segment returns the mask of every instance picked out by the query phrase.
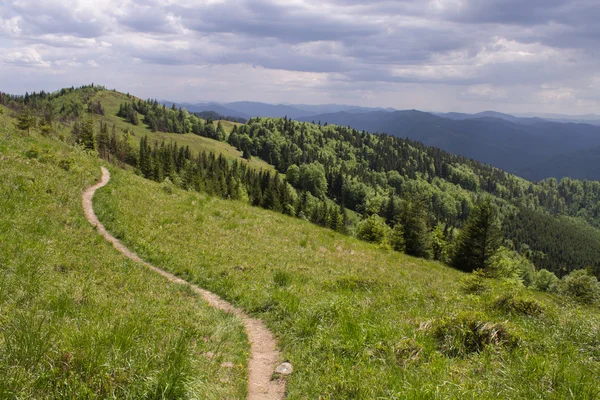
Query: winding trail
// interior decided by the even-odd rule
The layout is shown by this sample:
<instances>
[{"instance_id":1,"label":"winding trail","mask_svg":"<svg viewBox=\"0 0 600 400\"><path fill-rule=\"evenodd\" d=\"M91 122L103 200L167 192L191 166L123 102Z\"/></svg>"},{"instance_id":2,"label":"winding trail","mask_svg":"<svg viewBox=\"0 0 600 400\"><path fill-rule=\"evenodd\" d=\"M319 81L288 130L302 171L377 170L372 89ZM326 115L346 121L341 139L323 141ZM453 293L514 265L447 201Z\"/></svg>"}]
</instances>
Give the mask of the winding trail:
<instances>
[{"instance_id":1,"label":"winding trail","mask_svg":"<svg viewBox=\"0 0 600 400\"><path fill-rule=\"evenodd\" d=\"M86 217L91 224L97 228L98 232L120 252L130 259L143 265L166 278L169 282L190 286L194 292L198 294L212 306L220 310L236 315L243 323L250 342L250 352L247 400L280 400L285 398L285 379L271 379L280 359L280 355L273 335L260 320L252 318L240 309L235 307L215 294L190 283L172 274L150 264L131 251L118 240L110 234L100 222L94 212L92 200L96 190L106 185L111 177L107 168L101 167L102 177L100 182L86 189L82 196L82 204Z\"/></svg>"}]
</instances>

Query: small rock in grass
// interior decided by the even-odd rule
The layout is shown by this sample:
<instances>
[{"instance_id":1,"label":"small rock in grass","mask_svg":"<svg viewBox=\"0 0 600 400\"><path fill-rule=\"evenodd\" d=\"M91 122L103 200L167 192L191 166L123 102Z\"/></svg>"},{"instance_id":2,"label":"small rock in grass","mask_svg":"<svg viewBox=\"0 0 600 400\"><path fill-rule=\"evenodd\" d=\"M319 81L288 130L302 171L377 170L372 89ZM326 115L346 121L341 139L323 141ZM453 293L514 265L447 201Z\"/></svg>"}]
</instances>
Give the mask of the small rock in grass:
<instances>
[{"instance_id":1,"label":"small rock in grass","mask_svg":"<svg viewBox=\"0 0 600 400\"><path fill-rule=\"evenodd\" d=\"M275 372L282 375L288 375L292 373L293 372L293 368L291 364L287 362L285 362L281 364L276 368Z\"/></svg>"}]
</instances>

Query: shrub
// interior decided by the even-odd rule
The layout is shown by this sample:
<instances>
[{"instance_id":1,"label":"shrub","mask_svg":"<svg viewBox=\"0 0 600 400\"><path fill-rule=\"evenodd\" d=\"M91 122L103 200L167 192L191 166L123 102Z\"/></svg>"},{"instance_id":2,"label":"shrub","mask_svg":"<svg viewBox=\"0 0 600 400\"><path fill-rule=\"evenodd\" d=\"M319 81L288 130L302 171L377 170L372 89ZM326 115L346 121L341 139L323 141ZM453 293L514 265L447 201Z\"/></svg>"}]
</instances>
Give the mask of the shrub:
<instances>
[{"instance_id":1,"label":"shrub","mask_svg":"<svg viewBox=\"0 0 600 400\"><path fill-rule=\"evenodd\" d=\"M362 240L370 242L382 244L386 243L389 236L391 232L391 228L385 223L384 219L376 215L372 215L364 220L360 222L357 231L357 237Z\"/></svg>"},{"instance_id":2,"label":"shrub","mask_svg":"<svg viewBox=\"0 0 600 400\"><path fill-rule=\"evenodd\" d=\"M74 163L72 159L63 159L59 161L58 166L62 169L66 171L69 171L73 165L73 163Z\"/></svg>"},{"instance_id":3,"label":"shrub","mask_svg":"<svg viewBox=\"0 0 600 400\"><path fill-rule=\"evenodd\" d=\"M559 286L559 292L584 304L592 304L598 302L600 299L600 286L596 277L592 276L585 270L576 270L565 276Z\"/></svg>"},{"instance_id":4,"label":"shrub","mask_svg":"<svg viewBox=\"0 0 600 400\"><path fill-rule=\"evenodd\" d=\"M34 159L39 157L40 151L37 147L30 147L25 153L25 155L27 158Z\"/></svg>"},{"instance_id":5,"label":"shrub","mask_svg":"<svg viewBox=\"0 0 600 400\"><path fill-rule=\"evenodd\" d=\"M463 357L476 352L480 352L488 346L492 346L496 348L504 347L511 348L518 346L519 340L517 336L513 333L505 323L496 323L484 322L481 315L473 313L462 313L458 315L444 318L435 323L432 333L434 337L438 342L441 352L447 356L456 357Z\"/></svg>"},{"instance_id":6,"label":"shrub","mask_svg":"<svg viewBox=\"0 0 600 400\"><path fill-rule=\"evenodd\" d=\"M512 279L516 278L520 280L522 284L528 287L533 284L535 273L533 264L525 257L504 247L500 247L496 254L492 256L490 264L486 271L487 275L494 278L499 278Z\"/></svg>"},{"instance_id":7,"label":"shrub","mask_svg":"<svg viewBox=\"0 0 600 400\"><path fill-rule=\"evenodd\" d=\"M542 269L536 273L534 278L533 287L537 290L547 292L556 290L556 287L559 281L555 274L545 269Z\"/></svg>"},{"instance_id":8,"label":"shrub","mask_svg":"<svg viewBox=\"0 0 600 400\"><path fill-rule=\"evenodd\" d=\"M475 270L470 274L461 279L461 287L464 292L468 294L481 294L489 290L489 285L486 279L485 275L482 270Z\"/></svg>"},{"instance_id":9,"label":"shrub","mask_svg":"<svg viewBox=\"0 0 600 400\"><path fill-rule=\"evenodd\" d=\"M543 314L544 310L543 306L537 301L533 299L527 299L515 297L513 294L505 294L496 299L494 303L495 308L496 308L509 313L513 313L530 316L537 316Z\"/></svg>"},{"instance_id":10,"label":"shrub","mask_svg":"<svg viewBox=\"0 0 600 400\"><path fill-rule=\"evenodd\" d=\"M168 177L164 179L162 186L163 191L168 194L172 194L174 190L174 185L171 180Z\"/></svg>"}]
</instances>

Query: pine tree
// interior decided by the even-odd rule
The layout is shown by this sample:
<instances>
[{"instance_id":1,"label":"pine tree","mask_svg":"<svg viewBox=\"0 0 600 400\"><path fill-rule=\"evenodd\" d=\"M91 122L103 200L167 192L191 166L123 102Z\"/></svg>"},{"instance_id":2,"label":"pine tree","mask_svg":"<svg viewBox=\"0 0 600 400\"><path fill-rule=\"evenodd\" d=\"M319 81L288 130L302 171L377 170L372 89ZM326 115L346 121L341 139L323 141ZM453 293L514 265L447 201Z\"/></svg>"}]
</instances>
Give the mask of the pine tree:
<instances>
[{"instance_id":1,"label":"pine tree","mask_svg":"<svg viewBox=\"0 0 600 400\"><path fill-rule=\"evenodd\" d=\"M83 145L84 149L91 149L91 150L95 149L94 121L91 113L89 113L84 121L81 125L80 133L79 138L79 144Z\"/></svg>"},{"instance_id":2,"label":"pine tree","mask_svg":"<svg viewBox=\"0 0 600 400\"><path fill-rule=\"evenodd\" d=\"M26 131L29 135L31 132L31 128L35 126L35 116L33 116L29 107L25 107L19 115L17 120L16 127L21 130Z\"/></svg>"},{"instance_id":3,"label":"pine tree","mask_svg":"<svg viewBox=\"0 0 600 400\"><path fill-rule=\"evenodd\" d=\"M392 248L396 251L401 252L406 252L406 246L404 236L404 229L400 223L396 223L392 231L390 240L390 244Z\"/></svg>"},{"instance_id":4,"label":"pine tree","mask_svg":"<svg viewBox=\"0 0 600 400\"><path fill-rule=\"evenodd\" d=\"M499 229L496 223L496 210L490 199L486 199L472 210L467 222L460 235L458 245L452 263L453 267L469 272L478 269L484 269L489 267L491 258L499 248L501 238Z\"/></svg>"},{"instance_id":5,"label":"pine tree","mask_svg":"<svg viewBox=\"0 0 600 400\"><path fill-rule=\"evenodd\" d=\"M428 231L428 212L425 197L416 196L407 201L401 220L404 230L405 250L407 254L427 259L431 258L431 238Z\"/></svg>"}]
</instances>

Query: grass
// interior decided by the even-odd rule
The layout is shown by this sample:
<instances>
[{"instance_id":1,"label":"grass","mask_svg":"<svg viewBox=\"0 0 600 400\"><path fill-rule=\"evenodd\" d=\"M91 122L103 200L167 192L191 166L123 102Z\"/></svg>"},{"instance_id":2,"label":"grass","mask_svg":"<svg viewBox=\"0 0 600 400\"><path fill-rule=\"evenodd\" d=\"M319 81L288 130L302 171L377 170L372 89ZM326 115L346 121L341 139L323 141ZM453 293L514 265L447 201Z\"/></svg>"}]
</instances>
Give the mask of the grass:
<instances>
[{"instance_id":1,"label":"grass","mask_svg":"<svg viewBox=\"0 0 600 400\"><path fill-rule=\"evenodd\" d=\"M228 160L237 160L246 163L252 168L259 170L262 169L274 171L274 167L257 157L253 157L250 161L243 159L242 152L227 143L191 134L181 134L158 132L153 132L146 127L142 121L143 117L140 116L140 124L136 126L131 124L116 116L120 104L129 100L125 94L106 90L97 93L92 100L96 101L100 101L104 108L105 112L105 116L95 116L111 126L115 124L119 133L126 129L133 132L133 139L137 145L142 137L148 136L151 143L164 141L167 142L174 141L180 146L189 146L191 151L195 154L201 151L212 152L219 154L223 154ZM229 121L221 121L226 132L229 134L235 125L240 124ZM214 121L215 128L219 121Z\"/></svg>"},{"instance_id":2,"label":"grass","mask_svg":"<svg viewBox=\"0 0 600 400\"><path fill-rule=\"evenodd\" d=\"M595 309L569 304L542 293L509 287L494 281L482 282L488 290L465 293L464 274L435 262L429 262L386 250L289 217L236 202L178 190L167 193L157 184L114 168L112 182L98 192L95 205L100 218L113 233L146 259L218 294L266 321L279 340L285 358L294 365L294 373L288 380L288 399L324 398L339 399L423 399L504 398L593 399L600 397L600 313ZM515 301L503 299L507 292L513 293Z\"/></svg>"},{"instance_id":3,"label":"grass","mask_svg":"<svg viewBox=\"0 0 600 400\"><path fill-rule=\"evenodd\" d=\"M248 343L241 324L234 316L216 311L183 287L171 284L143 267L127 260L102 239L85 219L81 205L81 192L99 177L99 163L94 156L72 148L58 141L33 135L27 137L15 131L5 108L0 117L0 397L47 399L64 398L175 399L183 398L224 399L245 398L246 388ZM233 368L222 366L222 362L232 362Z\"/></svg>"}]
</instances>

